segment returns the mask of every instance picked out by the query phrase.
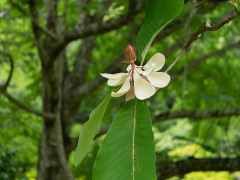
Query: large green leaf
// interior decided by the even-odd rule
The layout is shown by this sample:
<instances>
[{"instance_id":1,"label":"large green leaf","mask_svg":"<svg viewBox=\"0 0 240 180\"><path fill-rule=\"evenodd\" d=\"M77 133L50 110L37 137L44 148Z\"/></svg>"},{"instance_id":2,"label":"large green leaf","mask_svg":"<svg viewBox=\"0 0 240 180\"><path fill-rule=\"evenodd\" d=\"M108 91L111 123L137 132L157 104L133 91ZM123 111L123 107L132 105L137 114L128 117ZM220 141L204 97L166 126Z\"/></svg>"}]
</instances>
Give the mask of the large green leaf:
<instances>
[{"instance_id":1,"label":"large green leaf","mask_svg":"<svg viewBox=\"0 0 240 180\"><path fill-rule=\"evenodd\" d=\"M74 162L75 166L77 166L82 160L86 154L87 153L92 141L95 136L99 131L100 127L100 124L105 112L109 102L111 98L111 94L109 94L98 106L97 108L93 110L88 121L85 123L83 125L81 129L79 139L75 157Z\"/></svg>"},{"instance_id":2,"label":"large green leaf","mask_svg":"<svg viewBox=\"0 0 240 180\"><path fill-rule=\"evenodd\" d=\"M152 42L156 36L167 24L181 13L184 4L184 0L148 0L146 1L145 10L145 20L138 34L137 39L138 58L141 63L142 64L149 48Z\"/></svg>"},{"instance_id":3,"label":"large green leaf","mask_svg":"<svg viewBox=\"0 0 240 180\"><path fill-rule=\"evenodd\" d=\"M144 105L142 101L134 99L124 104L124 105L117 114L101 146L96 159L93 172L93 180L156 180L155 153L155 148L153 139L152 127L150 115L147 109Z\"/></svg>"}]
</instances>

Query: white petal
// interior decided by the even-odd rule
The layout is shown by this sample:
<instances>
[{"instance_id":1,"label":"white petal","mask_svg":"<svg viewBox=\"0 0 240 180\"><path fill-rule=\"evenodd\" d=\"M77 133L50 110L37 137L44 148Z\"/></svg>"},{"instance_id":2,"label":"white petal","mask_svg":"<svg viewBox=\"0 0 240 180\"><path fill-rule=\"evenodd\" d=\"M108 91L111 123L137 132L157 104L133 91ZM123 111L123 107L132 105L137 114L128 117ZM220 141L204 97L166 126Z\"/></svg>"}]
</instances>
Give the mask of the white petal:
<instances>
[{"instance_id":1,"label":"white petal","mask_svg":"<svg viewBox=\"0 0 240 180\"><path fill-rule=\"evenodd\" d=\"M155 86L156 87L161 88L165 87L169 84L170 80L170 76L166 73L160 72L154 72L149 75L147 77L151 84Z\"/></svg>"},{"instance_id":2,"label":"white petal","mask_svg":"<svg viewBox=\"0 0 240 180\"><path fill-rule=\"evenodd\" d=\"M132 69L131 63L126 69L127 73L128 72Z\"/></svg>"},{"instance_id":3,"label":"white petal","mask_svg":"<svg viewBox=\"0 0 240 180\"><path fill-rule=\"evenodd\" d=\"M107 83L109 86L118 86L124 83L125 79L126 79L128 74L123 76L122 76L118 79L109 79Z\"/></svg>"},{"instance_id":4,"label":"white petal","mask_svg":"<svg viewBox=\"0 0 240 180\"><path fill-rule=\"evenodd\" d=\"M155 66L154 71L156 71L160 70L163 66L165 62L165 56L163 54L159 53L158 53L154 55L150 58L150 59L145 65L144 67L148 68L152 68L152 64L156 63L154 64L156 64L156 68Z\"/></svg>"},{"instance_id":5,"label":"white petal","mask_svg":"<svg viewBox=\"0 0 240 180\"><path fill-rule=\"evenodd\" d=\"M118 79L125 75L125 73L121 73L111 74L104 73L100 73L100 75L108 79Z\"/></svg>"},{"instance_id":6,"label":"white petal","mask_svg":"<svg viewBox=\"0 0 240 180\"><path fill-rule=\"evenodd\" d=\"M123 86L116 92L112 92L111 95L113 97L119 97L127 93L130 89L130 77L128 76L125 80Z\"/></svg>"},{"instance_id":7,"label":"white petal","mask_svg":"<svg viewBox=\"0 0 240 180\"><path fill-rule=\"evenodd\" d=\"M156 91L155 87L147 81L142 78L137 72L138 71L134 71L134 88L135 94L138 99L143 100L148 98L152 96Z\"/></svg>"}]
</instances>

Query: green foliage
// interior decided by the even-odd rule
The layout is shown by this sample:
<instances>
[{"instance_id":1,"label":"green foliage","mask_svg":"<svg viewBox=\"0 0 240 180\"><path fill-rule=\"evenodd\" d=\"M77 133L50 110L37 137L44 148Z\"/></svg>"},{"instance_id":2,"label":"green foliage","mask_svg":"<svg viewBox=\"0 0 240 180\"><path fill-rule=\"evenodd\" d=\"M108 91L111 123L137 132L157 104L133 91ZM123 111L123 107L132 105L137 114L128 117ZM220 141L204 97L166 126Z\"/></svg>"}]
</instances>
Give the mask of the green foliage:
<instances>
[{"instance_id":1,"label":"green foliage","mask_svg":"<svg viewBox=\"0 0 240 180\"><path fill-rule=\"evenodd\" d=\"M125 180L135 179L140 180L155 180L156 178L155 156L152 130L150 114L142 101L134 99L124 104L124 105L117 114L101 146L96 159L94 167L93 175L93 179L98 180L110 180L114 179Z\"/></svg>"},{"instance_id":2,"label":"green foliage","mask_svg":"<svg viewBox=\"0 0 240 180\"><path fill-rule=\"evenodd\" d=\"M180 14L182 10L184 4L184 0L177 0L179 1L173 0L148 0L147 2L146 0L145 11L145 20L138 34L137 38L138 58L142 65L144 60L150 46L152 42L157 35L169 22Z\"/></svg>"},{"instance_id":3,"label":"green foliage","mask_svg":"<svg viewBox=\"0 0 240 180\"><path fill-rule=\"evenodd\" d=\"M88 151L89 148L93 139L98 132L99 132L101 121L104 115L109 102L111 98L111 94L109 94L99 105L96 109L94 109L90 116L89 120L83 125L80 132L78 144L74 161L75 166L77 166L82 160Z\"/></svg>"},{"instance_id":4,"label":"green foliage","mask_svg":"<svg viewBox=\"0 0 240 180\"><path fill-rule=\"evenodd\" d=\"M20 162L17 160L16 159L16 154L22 149L3 149L3 146L0 142L0 179L3 180L15 179L17 178L22 179L26 178L25 175L25 173L31 165L26 162Z\"/></svg>"},{"instance_id":5,"label":"green foliage","mask_svg":"<svg viewBox=\"0 0 240 180\"><path fill-rule=\"evenodd\" d=\"M211 152L206 154L203 153L201 157L234 157L240 155L240 149L239 117L221 118L200 120L188 119L179 119L153 124L158 166L164 162L187 158L188 155L198 157L198 151L189 151L189 147L196 146L203 151ZM14 58L15 68L11 85L8 90L14 97L24 103L37 109L41 109L41 65L31 31L30 21L27 17L23 16L5 0L0 0L1 11L0 24L0 50L11 53ZM238 107L240 103L239 89L240 65L240 54L238 49L231 49L219 55L209 58L187 72L187 78L184 104L186 110L221 109ZM27 173L30 180L36 178L36 173L38 155L39 139L42 123L41 119L19 108L7 100L4 96L0 94L0 136L1 148L0 159L5 165L1 167L0 174L7 174L11 177L23 179L26 171L35 173ZM86 82L90 81L106 69L122 52L128 40L131 26L137 24L132 24L118 30L98 36L87 75ZM239 31L240 23L234 20L218 31L205 33L190 47L188 64L213 51L218 50L240 39ZM147 106L153 117L163 112L181 110L182 79L180 77L165 89L158 92L154 98L146 101ZM73 164L73 155L69 161L72 171L77 179L91 180L91 173L98 148L93 142L87 154L77 169ZM206 21L212 24L218 22L221 17L233 10L232 6L223 4L205 14L198 12L191 25L189 32L193 32ZM77 114L77 119L82 119L82 114L88 117L93 108L103 99L103 94L107 94L110 90L108 86L103 86L84 98ZM147 56L151 57L155 53L165 51L182 39L183 31L179 25L179 30L166 37L160 42L150 47ZM68 0L66 30L74 27L79 17L78 4L76 0ZM199 172L184 176L184 179L219 179L223 176L226 180L232 178L232 174L228 176L215 172ZM121 0L107 10L106 21L126 12L126 0ZM68 46L68 62L71 70L81 41L77 40ZM123 102L125 98L115 98L115 103L106 110L106 123L113 117ZM5 81L9 71L9 64L6 60L0 64L0 82ZM168 73L172 76L184 67L185 57L182 57L173 69ZM99 1L93 1L85 11L93 13L97 11ZM166 67L179 55L179 49L166 58ZM45 27L45 11L44 7L37 7L40 11L40 24ZM59 21L62 21L64 1L60 1L58 8ZM189 12L189 8L184 7L183 13L178 17L178 21L185 22L184 18ZM28 6L19 2L19 3L28 13ZM102 136L95 141L101 146ZM121 66L124 71L127 65L122 63ZM142 13L137 20L141 22ZM178 152L173 157L171 152ZM5 60L1 55L0 61ZM116 66L122 62L115 62ZM75 126L80 126L77 121ZM1 175L0 179L5 179Z\"/></svg>"}]
</instances>

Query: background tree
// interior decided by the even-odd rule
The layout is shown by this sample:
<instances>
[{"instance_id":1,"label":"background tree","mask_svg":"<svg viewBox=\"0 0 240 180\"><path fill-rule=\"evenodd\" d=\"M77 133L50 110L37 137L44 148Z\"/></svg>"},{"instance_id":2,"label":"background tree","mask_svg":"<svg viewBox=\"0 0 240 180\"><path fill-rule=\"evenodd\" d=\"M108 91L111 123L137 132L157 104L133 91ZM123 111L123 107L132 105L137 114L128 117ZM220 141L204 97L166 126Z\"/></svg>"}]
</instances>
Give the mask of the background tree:
<instances>
[{"instance_id":1,"label":"background tree","mask_svg":"<svg viewBox=\"0 0 240 180\"><path fill-rule=\"evenodd\" d=\"M0 14L1 22L0 46L1 54L1 100L0 104L1 130L1 149L4 154L11 149L17 149L18 156L13 155L17 162L25 162L26 168L16 169L18 177L22 177L25 171L29 172L29 168L34 166L37 160L36 149L39 143L38 166L37 164L38 179L73 179L73 171L75 176L85 175L90 178L92 159L96 153L97 147L93 146L92 153L93 157L85 160L85 164L90 165L89 170L81 166L81 171L74 169L70 170L68 163L72 151L76 148L79 125L86 121L90 112L100 102L110 89L104 86L105 79L100 76L99 72L115 73L127 67L120 62L124 60L123 50L127 44L135 44L138 31L143 21L143 14L145 1L139 0L121 0L116 2L109 0L54 0L50 1L32 0L2 0L0 4L1 10ZM239 134L238 130L240 109L239 104L239 53L236 49L239 45L239 22L235 18L233 8L225 1L202 0L196 4L186 0L183 12L177 19L166 27L155 39L154 44L147 55L149 57L157 52L162 52L167 58L165 69L175 60L182 50L187 52L169 72L172 78L172 82L169 87L146 102L152 113L155 133L158 171L158 178L162 179L195 171L236 171L240 169L239 160ZM101 129L97 137L106 133L109 121L114 115L121 103L115 103L104 118L105 125ZM188 147L196 148L191 154L179 154L177 150ZM4 164L2 177L12 172L6 170ZM164 163L171 160L170 164Z\"/></svg>"}]
</instances>

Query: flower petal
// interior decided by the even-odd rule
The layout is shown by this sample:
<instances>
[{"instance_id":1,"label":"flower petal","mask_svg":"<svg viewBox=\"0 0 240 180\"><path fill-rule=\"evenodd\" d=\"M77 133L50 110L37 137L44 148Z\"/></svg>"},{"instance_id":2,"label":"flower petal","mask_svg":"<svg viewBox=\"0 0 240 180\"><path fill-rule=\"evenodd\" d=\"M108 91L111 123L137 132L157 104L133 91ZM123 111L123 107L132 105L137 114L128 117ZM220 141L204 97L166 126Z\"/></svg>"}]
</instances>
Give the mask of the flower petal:
<instances>
[{"instance_id":1,"label":"flower petal","mask_svg":"<svg viewBox=\"0 0 240 180\"><path fill-rule=\"evenodd\" d=\"M132 68L131 64L129 64L129 65L126 69L127 72L129 72Z\"/></svg>"},{"instance_id":2,"label":"flower petal","mask_svg":"<svg viewBox=\"0 0 240 180\"><path fill-rule=\"evenodd\" d=\"M125 73L121 73L111 74L104 73L100 73L100 75L108 79L118 79L125 75Z\"/></svg>"},{"instance_id":3,"label":"flower petal","mask_svg":"<svg viewBox=\"0 0 240 180\"><path fill-rule=\"evenodd\" d=\"M141 74L145 76L147 76L153 72L155 67L156 67L156 65L154 62L152 65L152 68L145 68L147 67L139 68L135 69L137 70L139 74ZM144 70L145 71L142 70L143 68Z\"/></svg>"},{"instance_id":4,"label":"flower petal","mask_svg":"<svg viewBox=\"0 0 240 180\"><path fill-rule=\"evenodd\" d=\"M127 93L130 89L130 77L128 76L125 80L122 87L116 92L112 92L111 95L113 97L119 97Z\"/></svg>"},{"instance_id":5,"label":"flower petal","mask_svg":"<svg viewBox=\"0 0 240 180\"><path fill-rule=\"evenodd\" d=\"M147 77L151 84L155 86L156 87L161 88L165 87L169 84L170 80L170 76L166 73L160 72L152 72L151 74L147 76Z\"/></svg>"},{"instance_id":6,"label":"flower petal","mask_svg":"<svg viewBox=\"0 0 240 180\"><path fill-rule=\"evenodd\" d=\"M156 91L155 87L147 81L142 78L137 72L135 69L134 74L134 88L135 94L138 99L143 100L148 98L152 96Z\"/></svg>"},{"instance_id":7,"label":"flower petal","mask_svg":"<svg viewBox=\"0 0 240 180\"><path fill-rule=\"evenodd\" d=\"M118 86L124 83L125 79L126 79L128 74L126 75L119 77L121 78L115 79L109 79L107 83L109 86Z\"/></svg>"},{"instance_id":8,"label":"flower petal","mask_svg":"<svg viewBox=\"0 0 240 180\"><path fill-rule=\"evenodd\" d=\"M152 68L152 64L156 63L154 64L156 64L156 68L155 66L154 71L156 71L160 70L163 66L165 62L165 56L163 54L159 53L158 53L154 55L150 58L150 59L145 65L144 67L148 68Z\"/></svg>"}]
</instances>

